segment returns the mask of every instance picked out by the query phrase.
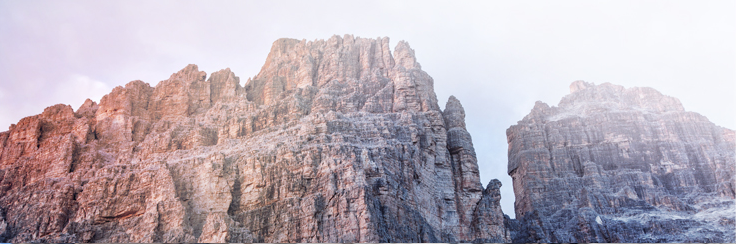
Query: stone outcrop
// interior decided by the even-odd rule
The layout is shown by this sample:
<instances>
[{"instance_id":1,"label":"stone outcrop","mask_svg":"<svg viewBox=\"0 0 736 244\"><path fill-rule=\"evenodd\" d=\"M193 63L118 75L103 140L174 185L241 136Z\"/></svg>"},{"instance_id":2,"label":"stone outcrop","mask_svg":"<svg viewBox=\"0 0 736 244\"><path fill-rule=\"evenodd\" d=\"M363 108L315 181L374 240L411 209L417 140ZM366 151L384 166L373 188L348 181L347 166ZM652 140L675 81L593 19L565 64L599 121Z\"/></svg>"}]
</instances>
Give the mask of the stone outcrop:
<instances>
[{"instance_id":1,"label":"stone outcrop","mask_svg":"<svg viewBox=\"0 0 736 244\"><path fill-rule=\"evenodd\" d=\"M0 241L21 242L393 242L510 241L499 204L499 181L492 181L485 190L479 181L477 161L471 138L464 125L464 111L458 100L451 97L444 112L439 109L431 77L420 68L408 43L401 41L391 54L387 38L366 39L347 36L314 41L276 40L260 73L241 86L239 78L226 68L208 76L192 64L154 86L135 80L103 97L98 105L89 99L76 111L66 105L53 105L39 115L27 117L0 134Z\"/></svg>"},{"instance_id":2,"label":"stone outcrop","mask_svg":"<svg viewBox=\"0 0 736 244\"><path fill-rule=\"evenodd\" d=\"M714 125L705 117L693 112L687 112L677 99L663 95L651 88L625 88L607 83L599 85L577 81L570 86L571 94L564 97L556 108L538 101L529 115L507 130L509 149L508 173L512 176L516 198L515 208L517 220L505 219L515 242L734 242L734 208L735 131Z\"/></svg>"}]
</instances>

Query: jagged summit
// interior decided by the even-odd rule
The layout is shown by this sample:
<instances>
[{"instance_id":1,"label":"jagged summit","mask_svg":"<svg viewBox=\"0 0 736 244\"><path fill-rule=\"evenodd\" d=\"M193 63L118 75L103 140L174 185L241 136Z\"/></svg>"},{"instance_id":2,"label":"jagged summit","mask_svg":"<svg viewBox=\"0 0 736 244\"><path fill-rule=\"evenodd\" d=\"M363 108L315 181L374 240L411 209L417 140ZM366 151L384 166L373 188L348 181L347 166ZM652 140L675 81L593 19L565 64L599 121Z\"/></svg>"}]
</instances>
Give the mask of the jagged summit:
<instances>
[{"instance_id":1,"label":"jagged summit","mask_svg":"<svg viewBox=\"0 0 736 244\"><path fill-rule=\"evenodd\" d=\"M586 82L583 80L578 80L571 83L572 84L568 87L570 88L570 93L574 93L578 91L590 88L595 87L595 84L593 83Z\"/></svg>"},{"instance_id":2,"label":"jagged summit","mask_svg":"<svg viewBox=\"0 0 736 244\"><path fill-rule=\"evenodd\" d=\"M470 136L464 128L464 116L460 103L452 97L445 116L438 106L432 78L421 69L407 43L400 41L392 55L388 47L388 38L366 39L347 36L307 42L282 38L275 42L261 71L241 87L237 76L227 68L209 75L190 64L154 86L138 80L116 87L97 104L89 99L75 112L67 105L54 105L38 115L25 118L5 132L0 132L0 241L21 242L362 242L496 242L509 240L498 201L498 187L484 190L479 180L477 161Z\"/></svg>"},{"instance_id":3,"label":"jagged summit","mask_svg":"<svg viewBox=\"0 0 736 244\"><path fill-rule=\"evenodd\" d=\"M480 182L475 148L465 123L465 110L459 100L451 95L442 112L438 105L431 78L420 66L407 42L400 41L391 53L388 38L366 39L347 35L312 41L279 38L274 44L260 72L242 86L230 68L207 74L190 64L154 86L139 80L115 88L97 103L89 99L75 111L69 105L57 104L34 116L25 117L0 135L0 242L512 242L734 242L734 168L736 132L711 124L705 117L684 110L679 101L649 88L627 88L607 83L597 85L577 80L556 107L538 101L528 116L507 130L509 153L508 171L514 180L516 220L504 216L499 205L501 181L493 180L484 189Z\"/></svg>"},{"instance_id":4,"label":"jagged summit","mask_svg":"<svg viewBox=\"0 0 736 244\"><path fill-rule=\"evenodd\" d=\"M635 110L645 113L657 113L680 112L685 111L679 99L664 95L652 88L646 87L639 87L625 88L622 86L609 83L605 83L598 85L580 80L573 82L570 86L571 93L562 98L558 105L551 107L542 101L537 101L531 113L523 119L544 119L553 121L573 117L584 117L603 112L611 112Z\"/></svg>"},{"instance_id":5,"label":"jagged summit","mask_svg":"<svg viewBox=\"0 0 736 244\"><path fill-rule=\"evenodd\" d=\"M266 62L257 76L248 81L245 86L248 99L258 104L268 105L299 88L304 89L321 88L325 86L347 86L365 90L370 95L388 96L388 89L395 90L393 97L400 102L389 108L384 104L377 104L378 101L369 97L355 97L357 103L355 109L371 112L394 112L409 108L423 111L438 110L436 96L433 90L433 80L421 68L414 56L414 52L406 42L398 42L393 55L389 48L389 37L375 39L355 38L350 34L343 37L334 36L329 39L312 41L289 39L278 39L273 45ZM388 80L393 81L392 87L386 87Z\"/></svg>"},{"instance_id":6,"label":"jagged summit","mask_svg":"<svg viewBox=\"0 0 736 244\"><path fill-rule=\"evenodd\" d=\"M571 93L563 98L556 107L538 101L528 116L507 130L509 149L508 173L513 179L516 198L515 209L518 220L508 222L515 242L734 242L734 196L736 157L736 132L717 126L698 113L685 111L679 100L662 94L651 88L626 88L608 83L597 85L578 80L570 85Z\"/></svg>"}]
</instances>

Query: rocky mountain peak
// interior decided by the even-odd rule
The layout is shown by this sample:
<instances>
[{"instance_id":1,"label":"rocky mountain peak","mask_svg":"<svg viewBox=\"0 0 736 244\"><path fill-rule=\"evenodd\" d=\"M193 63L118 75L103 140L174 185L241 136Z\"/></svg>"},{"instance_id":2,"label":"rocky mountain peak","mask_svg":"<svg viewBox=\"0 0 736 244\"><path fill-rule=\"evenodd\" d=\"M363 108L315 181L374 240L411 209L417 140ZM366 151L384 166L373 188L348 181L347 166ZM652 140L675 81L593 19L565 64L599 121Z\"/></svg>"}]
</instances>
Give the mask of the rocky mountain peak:
<instances>
[{"instance_id":1,"label":"rocky mountain peak","mask_svg":"<svg viewBox=\"0 0 736 244\"><path fill-rule=\"evenodd\" d=\"M115 88L97 104L88 99L75 113L70 106L60 104L47 108L42 114L25 118L0 135L0 241L73 242L406 242L509 241L495 188L485 193L479 179L477 161L471 137L464 127L464 110L457 99L451 98L444 114L439 110L431 76L421 70L407 42L400 42L394 54L400 56L398 66L388 48L388 38L368 39L346 35L313 41L280 39L275 42L261 71L241 88L238 77L229 69L218 70L209 76L195 65L189 65L152 87L143 81L133 81Z\"/></svg>"},{"instance_id":2,"label":"rocky mountain peak","mask_svg":"<svg viewBox=\"0 0 736 244\"><path fill-rule=\"evenodd\" d=\"M597 85L581 81L571 83L571 93L563 98L557 106L551 107L538 101L528 116L507 130L508 145L508 171L513 180L516 197L515 208L518 221L510 219L508 227L512 229L514 242L684 242L703 241L730 242L734 241L734 189L736 185L734 132L715 125L699 114L685 111L677 98L666 96L651 88L626 88L608 83Z\"/></svg>"},{"instance_id":3,"label":"rocky mountain peak","mask_svg":"<svg viewBox=\"0 0 736 244\"><path fill-rule=\"evenodd\" d=\"M421 69L420 63L417 63L414 50L410 47L408 42L402 40L398 42L398 43L394 49L394 58L399 66L403 67L408 70L409 69Z\"/></svg>"},{"instance_id":4,"label":"rocky mountain peak","mask_svg":"<svg viewBox=\"0 0 736 244\"><path fill-rule=\"evenodd\" d=\"M95 114L98 108L98 104L90 99L89 98L85 100L85 101L77 110L74 114L78 117L90 117L88 118L94 117Z\"/></svg>"},{"instance_id":5,"label":"rocky mountain peak","mask_svg":"<svg viewBox=\"0 0 736 244\"><path fill-rule=\"evenodd\" d=\"M445 122L446 127L451 129L457 127L464 129L466 129L465 120L465 112L463 107L459 100L455 96L450 96L445 106L445 111L444 109L443 115Z\"/></svg>"},{"instance_id":6,"label":"rocky mountain peak","mask_svg":"<svg viewBox=\"0 0 736 244\"><path fill-rule=\"evenodd\" d=\"M431 78L420 66L407 42L400 41L391 53L388 38L369 39L345 35L322 40L279 39L275 42L260 72L241 87L239 78L228 67L208 75L191 64L153 86L138 80L116 87L98 103L88 99L76 112L66 104L51 105L39 114L22 119L0 135L0 242L499 242L734 242L736 132L715 125L699 114L685 111L679 101L650 88L626 88L608 83L598 85L582 81L572 82L569 93L554 107L537 100L529 115L507 130L509 175L514 179L516 220L503 215L500 205L500 181L492 180L484 189L480 181L477 158L470 133L466 130L465 111L457 97L449 97L443 112L439 107Z\"/></svg>"},{"instance_id":7,"label":"rocky mountain peak","mask_svg":"<svg viewBox=\"0 0 736 244\"><path fill-rule=\"evenodd\" d=\"M335 98L329 93L316 94L321 99L352 99L351 106L339 109L343 111L390 112L398 112L407 109L417 111L439 110L433 87L433 80L423 71L415 60L414 53L406 42L400 42L393 55L388 47L389 38L368 39L347 35L331 37L327 40L318 40L312 41L289 39L282 39L275 41L266 63L258 74L246 83L245 92L248 100L260 105L272 105L284 97L310 90L340 91L350 87L361 90L352 97ZM394 101L390 104L385 103L382 97L393 97ZM395 54L401 56L401 65L396 65Z\"/></svg>"},{"instance_id":8,"label":"rocky mountain peak","mask_svg":"<svg viewBox=\"0 0 736 244\"><path fill-rule=\"evenodd\" d=\"M546 120L548 116L552 109L549 105L541 101L536 101L534 106L528 115L527 115L522 119L525 120Z\"/></svg>"},{"instance_id":9,"label":"rocky mountain peak","mask_svg":"<svg viewBox=\"0 0 736 244\"><path fill-rule=\"evenodd\" d=\"M244 91L240 84L240 79L229 69L231 68L226 68L212 73L210 77L207 81L210 86L210 102L215 102L223 100L232 99L237 96L243 95Z\"/></svg>"},{"instance_id":10,"label":"rocky mountain peak","mask_svg":"<svg viewBox=\"0 0 736 244\"><path fill-rule=\"evenodd\" d=\"M186 66L186 67L170 76L169 81L178 80L185 82L190 82L204 81L206 77L206 72L198 70L198 66L194 64L190 64ZM158 84L161 85L161 83Z\"/></svg>"},{"instance_id":11,"label":"rocky mountain peak","mask_svg":"<svg viewBox=\"0 0 736 244\"><path fill-rule=\"evenodd\" d=\"M654 89L646 87L642 87L624 88L623 86L606 83L598 85L582 81L575 81L570 86L571 94L563 97L557 106L551 108L553 112L554 116L544 118L551 120L557 120L571 116L588 116L603 111L608 111L612 112L630 110L637 110L648 113L664 113L674 111L684 111L684 108L678 99L664 95ZM536 111L531 114L538 114Z\"/></svg>"},{"instance_id":12,"label":"rocky mountain peak","mask_svg":"<svg viewBox=\"0 0 736 244\"><path fill-rule=\"evenodd\" d=\"M582 90L596 86L592 83L586 82L582 80L578 80L571 83L572 84L568 87L570 88L570 93L574 93L580 90Z\"/></svg>"}]
</instances>

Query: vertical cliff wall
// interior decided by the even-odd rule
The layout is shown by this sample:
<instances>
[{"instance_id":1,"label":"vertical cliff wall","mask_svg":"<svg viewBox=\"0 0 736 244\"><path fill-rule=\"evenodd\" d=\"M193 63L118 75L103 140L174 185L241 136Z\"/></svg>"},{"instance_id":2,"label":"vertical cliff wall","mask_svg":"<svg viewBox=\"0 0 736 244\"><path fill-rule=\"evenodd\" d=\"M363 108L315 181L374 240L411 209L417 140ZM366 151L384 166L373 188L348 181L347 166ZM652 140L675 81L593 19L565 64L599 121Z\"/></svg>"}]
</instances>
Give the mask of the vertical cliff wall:
<instances>
[{"instance_id":1,"label":"vertical cliff wall","mask_svg":"<svg viewBox=\"0 0 736 244\"><path fill-rule=\"evenodd\" d=\"M734 220L736 211L734 204L736 152L734 131L715 125L699 114L685 111L678 99L663 95L651 88L625 88L607 83L598 86L578 80L570 86L571 94L564 97L556 108L538 101L529 115L507 130L509 149L508 173L513 179L516 198L515 209L518 220L507 220L507 225L513 229L514 241L521 242L734 242Z\"/></svg>"},{"instance_id":2,"label":"vertical cliff wall","mask_svg":"<svg viewBox=\"0 0 736 244\"><path fill-rule=\"evenodd\" d=\"M153 87L139 80L115 89L97 104L89 100L76 111L64 104L47 108L42 114L25 118L0 135L0 241L85 242L389 242L509 241L499 204L499 181L492 181L485 190L479 181L477 161L471 139L464 125L464 110L457 99L451 97L444 112L439 109L431 77L422 70L408 44L402 41L390 53L388 38L364 39L347 36L314 41L280 39L275 42L260 73L241 86L239 78L228 69L218 71L208 76L194 65L190 65Z\"/></svg>"}]
</instances>

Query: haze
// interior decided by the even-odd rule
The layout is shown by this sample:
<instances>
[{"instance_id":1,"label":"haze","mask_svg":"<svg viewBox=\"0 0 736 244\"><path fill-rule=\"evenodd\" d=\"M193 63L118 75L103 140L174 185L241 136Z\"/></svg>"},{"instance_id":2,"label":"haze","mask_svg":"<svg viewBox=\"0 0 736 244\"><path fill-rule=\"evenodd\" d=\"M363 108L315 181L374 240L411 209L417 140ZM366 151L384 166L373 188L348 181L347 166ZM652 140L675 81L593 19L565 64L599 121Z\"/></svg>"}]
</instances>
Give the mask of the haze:
<instances>
[{"instance_id":1,"label":"haze","mask_svg":"<svg viewBox=\"0 0 736 244\"><path fill-rule=\"evenodd\" d=\"M418 1L132 1L2 1L0 8L0 131L24 117L41 113L45 107L58 103L71 104L75 110L88 98L97 101L114 87L139 79L154 85L192 62L208 73L229 67L244 81L258 73L274 40L284 37L312 40L347 34L370 38L389 36L392 48L400 40L408 40L422 66L435 80L435 89L442 108L450 95L455 95L465 107L467 127L473 138L484 185L494 178L502 180L502 204L504 213L514 217L512 179L506 175L507 153L505 130L526 115L538 99L554 106L568 91L568 85L575 80L584 80L598 84L609 82L627 87L640 86L652 87L667 95L679 98L687 110L700 113L719 125L736 130L736 25L736 1L448 1L440 2Z\"/></svg>"}]
</instances>

